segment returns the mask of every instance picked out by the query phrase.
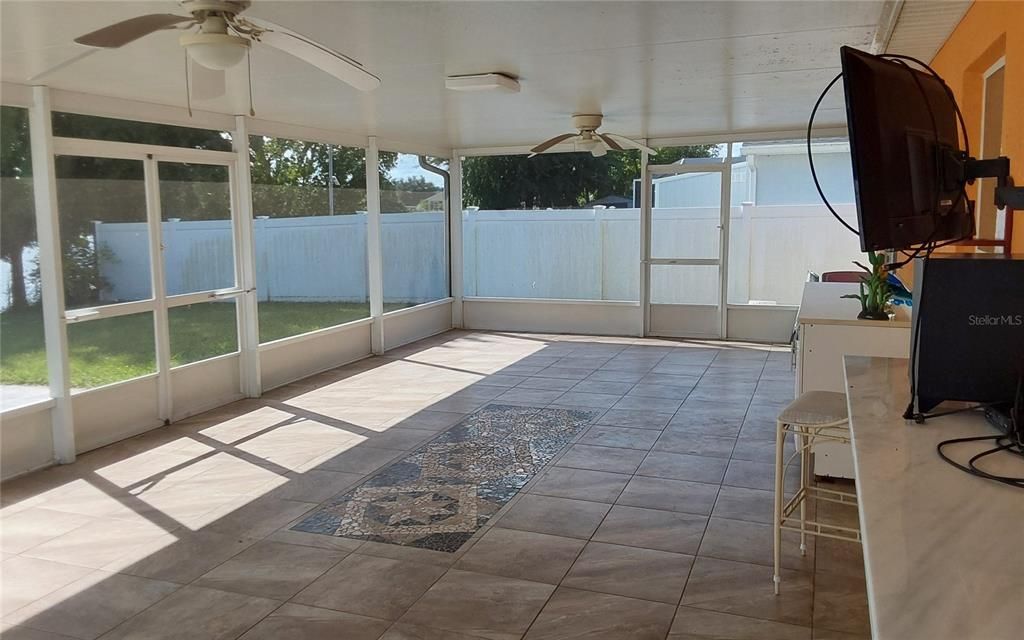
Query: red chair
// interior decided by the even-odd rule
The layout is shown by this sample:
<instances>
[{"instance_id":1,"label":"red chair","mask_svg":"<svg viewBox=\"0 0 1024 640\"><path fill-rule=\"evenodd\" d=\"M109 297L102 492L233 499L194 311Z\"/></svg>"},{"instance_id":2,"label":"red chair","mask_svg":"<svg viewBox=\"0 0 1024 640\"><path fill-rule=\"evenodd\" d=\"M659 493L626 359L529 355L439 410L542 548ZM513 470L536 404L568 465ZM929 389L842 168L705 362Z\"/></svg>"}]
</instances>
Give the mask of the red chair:
<instances>
[{"instance_id":1,"label":"red chair","mask_svg":"<svg viewBox=\"0 0 1024 640\"><path fill-rule=\"evenodd\" d=\"M861 283L866 273L859 271L833 271L822 273L821 278L822 283L823 282Z\"/></svg>"}]
</instances>

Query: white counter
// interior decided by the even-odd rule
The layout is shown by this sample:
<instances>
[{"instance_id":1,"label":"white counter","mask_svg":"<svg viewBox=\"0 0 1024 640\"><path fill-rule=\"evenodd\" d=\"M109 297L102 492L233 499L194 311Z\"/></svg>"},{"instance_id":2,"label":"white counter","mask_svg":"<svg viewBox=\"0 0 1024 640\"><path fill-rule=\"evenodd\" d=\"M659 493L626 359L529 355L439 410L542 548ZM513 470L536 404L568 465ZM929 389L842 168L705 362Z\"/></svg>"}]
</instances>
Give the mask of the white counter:
<instances>
[{"instance_id":1,"label":"white counter","mask_svg":"<svg viewBox=\"0 0 1024 640\"><path fill-rule=\"evenodd\" d=\"M861 309L860 301L853 299L843 299L843 295L859 293L859 285L854 283L838 283L810 282L805 284L798 317L799 324L837 324L849 326L888 327L910 328L910 309L905 304L894 307L895 317L887 322L875 320L864 320L856 318Z\"/></svg>"},{"instance_id":2,"label":"white counter","mask_svg":"<svg viewBox=\"0 0 1024 640\"><path fill-rule=\"evenodd\" d=\"M996 433L979 412L943 416L919 425L901 419L908 400L907 359L846 356L845 366L872 636L876 640L1009 640L1024 637L1024 490L968 475L945 463L936 453L936 444L944 439ZM1022 462L1003 456L993 461L992 471L1020 475L1024 470ZM970 446L952 450L969 459Z\"/></svg>"}]
</instances>

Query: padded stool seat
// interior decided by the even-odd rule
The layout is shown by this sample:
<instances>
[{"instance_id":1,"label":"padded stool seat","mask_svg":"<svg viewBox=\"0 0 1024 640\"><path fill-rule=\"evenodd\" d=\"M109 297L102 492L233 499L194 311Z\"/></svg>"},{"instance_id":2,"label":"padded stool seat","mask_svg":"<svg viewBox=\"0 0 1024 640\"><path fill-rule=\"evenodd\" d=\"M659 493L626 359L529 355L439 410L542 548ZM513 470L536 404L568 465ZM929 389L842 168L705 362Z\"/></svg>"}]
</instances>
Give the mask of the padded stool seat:
<instances>
[{"instance_id":1,"label":"padded stool seat","mask_svg":"<svg viewBox=\"0 0 1024 640\"><path fill-rule=\"evenodd\" d=\"M798 425L806 427L824 426L829 424L842 423L848 419L847 397L844 393L828 391L807 391L784 408L777 418L779 422L790 425Z\"/></svg>"}]
</instances>

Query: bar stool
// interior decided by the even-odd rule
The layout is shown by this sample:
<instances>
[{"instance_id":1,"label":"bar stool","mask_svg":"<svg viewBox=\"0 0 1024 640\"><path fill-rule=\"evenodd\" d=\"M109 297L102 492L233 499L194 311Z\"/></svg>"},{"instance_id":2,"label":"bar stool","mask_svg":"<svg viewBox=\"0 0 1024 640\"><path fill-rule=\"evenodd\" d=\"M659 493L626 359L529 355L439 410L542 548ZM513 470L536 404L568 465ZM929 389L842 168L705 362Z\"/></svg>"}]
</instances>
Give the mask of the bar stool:
<instances>
[{"instance_id":1,"label":"bar stool","mask_svg":"<svg viewBox=\"0 0 1024 640\"><path fill-rule=\"evenodd\" d=\"M811 457L815 443L821 440L828 440L851 443L846 397L843 393L824 391L808 391L793 401L781 412L777 419L774 512L774 574L773 578L775 594L779 594L781 554L781 538L783 530L800 531L800 554L806 554L806 536L813 535L854 542L861 542L859 529L807 520L807 498L856 506L856 493L819 487L814 484ZM798 455L800 463L800 481L796 494L786 502L784 493L786 470ZM785 439L791 432L795 438L796 451L784 460ZM791 515L799 507L799 523Z\"/></svg>"}]
</instances>

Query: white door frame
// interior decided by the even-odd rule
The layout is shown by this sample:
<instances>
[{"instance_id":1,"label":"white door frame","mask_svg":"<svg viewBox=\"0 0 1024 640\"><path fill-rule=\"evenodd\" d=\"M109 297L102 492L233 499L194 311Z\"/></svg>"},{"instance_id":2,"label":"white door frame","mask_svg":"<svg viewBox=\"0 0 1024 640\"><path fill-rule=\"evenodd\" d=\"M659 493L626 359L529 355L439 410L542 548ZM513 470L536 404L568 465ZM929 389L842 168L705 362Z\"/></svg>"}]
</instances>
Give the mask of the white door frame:
<instances>
[{"instance_id":1,"label":"white door frame","mask_svg":"<svg viewBox=\"0 0 1024 640\"><path fill-rule=\"evenodd\" d=\"M64 311L64 323L90 321L143 312L153 312L155 344L156 373L159 391L158 418L166 423L174 419L168 311L172 308L216 300L233 299L240 300L244 293L243 282L244 240L241 236L240 211L238 194L239 180L236 153L72 138L54 138L53 156L97 157L142 162L144 177L151 277L151 297L145 300L101 305ZM227 168L234 265L234 286L226 288L173 295L166 294L159 173L160 162L178 164L196 164L222 166ZM245 308L236 301L236 316L238 327L239 352L246 351ZM106 385L110 389L136 379Z\"/></svg>"},{"instance_id":2,"label":"white door frame","mask_svg":"<svg viewBox=\"0 0 1024 640\"><path fill-rule=\"evenodd\" d=\"M722 163L695 164L645 165L643 173L643 180L641 216L641 279L643 326L644 336L652 336L651 328L650 274L653 266L664 265L718 266L719 282L719 293L717 305L717 316L718 338L726 338L727 332L728 255L731 177L732 165L727 157ZM651 244L653 204L653 179L657 177L686 174L687 173L720 173L720 191L719 254L717 258L652 258L651 253Z\"/></svg>"}]
</instances>

